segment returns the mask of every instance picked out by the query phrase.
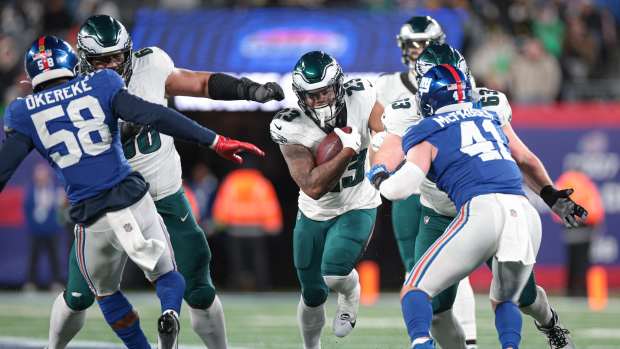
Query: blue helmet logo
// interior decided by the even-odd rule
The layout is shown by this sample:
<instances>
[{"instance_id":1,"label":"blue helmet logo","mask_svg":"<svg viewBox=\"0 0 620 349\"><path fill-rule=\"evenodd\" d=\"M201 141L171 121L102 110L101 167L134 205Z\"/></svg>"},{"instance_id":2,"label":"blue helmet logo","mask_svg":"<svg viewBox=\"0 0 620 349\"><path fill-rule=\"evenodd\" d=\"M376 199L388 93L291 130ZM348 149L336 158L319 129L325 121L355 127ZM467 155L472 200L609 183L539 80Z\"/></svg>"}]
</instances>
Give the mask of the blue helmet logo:
<instances>
[{"instance_id":1,"label":"blue helmet logo","mask_svg":"<svg viewBox=\"0 0 620 349\"><path fill-rule=\"evenodd\" d=\"M432 116L440 108L449 105L472 102L472 89L471 82L464 73L454 66L447 64L441 64L432 68L426 73L422 77L419 81L417 96L418 105L421 113L424 117Z\"/></svg>"},{"instance_id":2,"label":"blue helmet logo","mask_svg":"<svg viewBox=\"0 0 620 349\"><path fill-rule=\"evenodd\" d=\"M66 42L54 36L42 36L33 42L30 48L25 55L24 61L26 73L32 84L33 90L38 85L47 81L63 77L68 77L70 78L75 76L75 68L78 62L77 57L72 47Z\"/></svg>"}]
</instances>

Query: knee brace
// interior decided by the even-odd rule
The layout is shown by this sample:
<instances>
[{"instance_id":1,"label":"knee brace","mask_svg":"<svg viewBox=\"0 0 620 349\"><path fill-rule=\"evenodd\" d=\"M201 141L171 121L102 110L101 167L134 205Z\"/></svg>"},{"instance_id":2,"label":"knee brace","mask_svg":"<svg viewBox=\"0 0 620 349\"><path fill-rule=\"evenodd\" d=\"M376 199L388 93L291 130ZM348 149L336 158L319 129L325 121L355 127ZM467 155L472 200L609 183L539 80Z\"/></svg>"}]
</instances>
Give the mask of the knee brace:
<instances>
[{"instance_id":1,"label":"knee brace","mask_svg":"<svg viewBox=\"0 0 620 349\"><path fill-rule=\"evenodd\" d=\"M63 293L63 297L66 303L69 308L75 311L82 311L88 309L94 302L95 298L92 292L80 293L76 292L72 292L66 289Z\"/></svg>"},{"instance_id":2,"label":"knee brace","mask_svg":"<svg viewBox=\"0 0 620 349\"><path fill-rule=\"evenodd\" d=\"M215 288L209 285L205 285L195 288L187 288L184 295L184 299L190 307L197 309L207 309L212 305L215 298L216 292Z\"/></svg>"},{"instance_id":3,"label":"knee brace","mask_svg":"<svg viewBox=\"0 0 620 349\"><path fill-rule=\"evenodd\" d=\"M327 298L328 292L326 288L312 287L310 288L306 288L302 289L302 296L305 304L310 307L316 307L324 303Z\"/></svg>"}]
</instances>

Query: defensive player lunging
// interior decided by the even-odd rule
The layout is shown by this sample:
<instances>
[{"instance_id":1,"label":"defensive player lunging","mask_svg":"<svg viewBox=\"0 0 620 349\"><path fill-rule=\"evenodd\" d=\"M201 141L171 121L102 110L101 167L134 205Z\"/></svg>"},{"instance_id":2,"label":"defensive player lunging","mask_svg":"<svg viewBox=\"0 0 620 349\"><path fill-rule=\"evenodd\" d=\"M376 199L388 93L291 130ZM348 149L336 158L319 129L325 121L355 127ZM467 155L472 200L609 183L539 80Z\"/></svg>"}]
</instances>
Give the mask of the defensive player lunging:
<instances>
[{"instance_id":1,"label":"defensive player lunging","mask_svg":"<svg viewBox=\"0 0 620 349\"><path fill-rule=\"evenodd\" d=\"M120 76L112 70L100 70L89 74L73 77L78 59L69 44L52 36L43 36L34 42L25 57L25 65L34 93L24 98L18 98L8 106L4 118L7 137L0 149L0 191L21 162L33 148L46 158L63 180L71 206L70 215L75 224L75 256L81 274L96 297L105 319L117 335L128 348L146 349L151 347L140 327L138 315L119 289L123 269L128 256L136 263L155 286L161 305L162 314L158 321L159 348L176 348L179 328L178 316L185 287L184 278L177 271L166 228L157 213L146 183L140 174L132 171L122 153L118 128L118 118L144 125L149 124L155 129L188 141L211 147L224 157L246 150L262 155L262 151L250 144L240 143L234 148L223 150L218 144L223 138L172 110L156 104L149 103L128 93Z\"/></svg>"},{"instance_id":2,"label":"defensive player lunging","mask_svg":"<svg viewBox=\"0 0 620 349\"><path fill-rule=\"evenodd\" d=\"M122 122L121 132L124 154L133 170L138 171L149 185L149 191L169 233L179 271L185 277L187 285L184 298L189 307L190 322L193 329L209 349L225 349L227 345L223 308L211 279L209 266L211 253L204 233L196 221L182 187L181 164L171 136L159 132L151 127ZM98 15L87 19L78 32L77 42L80 72L89 72L103 68L115 69L126 81L129 92L154 103L167 105L166 96L184 95L206 97L222 100L241 100L245 99L263 102L284 97L282 89L275 83L258 84L246 78L238 79L226 74L187 70L175 67L170 57L158 47L147 47L134 51L130 35L120 22L110 16ZM56 298L50 319L49 349L63 349L84 325L86 310L93 302L93 297L79 271L77 260L71 256L66 290ZM221 136L218 145L224 148L235 147L235 141ZM230 160L239 163L243 158L231 155Z\"/></svg>"},{"instance_id":3,"label":"defensive player lunging","mask_svg":"<svg viewBox=\"0 0 620 349\"><path fill-rule=\"evenodd\" d=\"M338 306L333 322L333 331L336 336L343 337L350 333L356 323L360 292L358 275L354 267L370 239L376 216L376 208L381 202L378 192L364 177L366 158L371 137L370 130L381 131L382 127L380 119L384 107L376 101L375 90L369 82L361 79L353 79L346 82L341 68L334 58L323 52L314 51L304 54L298 61L293 72L293 88L298 97L300 109L284 109L276 114L270 125L271 138L279 145L293 179L300 188L298 204L299 210L293 234L294 264L301 287L302 296L297 309L298 321L305 349L320 349L320 335L325 322L325 304L329 288L338 293ZM315 163L315 155L318 145L333 129L342 142L342 150L326 162L319 164ZM346 133L338 128L351 126L351 133Z\"/></svg>"},{"instance_id":4,"label":"defensive player lunging","mask_svg":"<svg viewBox=\"0 0 620 349\"><path fill-rule=\"evenodd\" d=\"M520 343L521 317L516 302L532 270L541 239L541 225L539 215L523 194L521 174L507 147L507 142L496 113L472 108L472 89L469 79L454 66L445 64L431 69L421 78L417 95L420 110L425 119L409 129L403 138L403 151L408 155L405 164L391 176L385 170L380 185L381 194L390 199L403 199L428 176L437 186L448 194L459 210L459 214L445 232L427 251L410 272L402 290L402 311L414 349L435 348L429 333L432 315L431 298L467 275L491 257L493 277L490 296L496 316L496 326L503 349L517 349ZM459 255L458 263L452 257Z\"/></svg>"}]
</instances>

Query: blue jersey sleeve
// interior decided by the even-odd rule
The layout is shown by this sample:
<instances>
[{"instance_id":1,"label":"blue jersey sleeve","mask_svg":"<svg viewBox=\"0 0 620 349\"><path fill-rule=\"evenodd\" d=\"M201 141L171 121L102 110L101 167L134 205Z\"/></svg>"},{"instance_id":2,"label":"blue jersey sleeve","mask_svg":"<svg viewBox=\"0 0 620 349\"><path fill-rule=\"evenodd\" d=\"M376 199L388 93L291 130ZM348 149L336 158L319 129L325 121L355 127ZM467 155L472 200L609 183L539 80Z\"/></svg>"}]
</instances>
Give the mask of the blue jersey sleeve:
<instances>
[{"instance_id":1,"label":"blue jersey sleeve","mask_svg":"<svg viewBox=\"0 0 620 349\"><path fill-rule=\"evenodd\" d=\"M113 70L109 69L104 69L94 72L90 78L90 84L97 87L97 91L106 91L103 96L98 92L97 93L98 97L104 101L101 101L105 103L109 106L111 106L115 95L121 90L125 89L125 83L121 76Z\"/></svg>"},{"instance_id":2,"label":"blue jersey sleeve","mask_svg":"<svg viewBox=\"0 0 620 349\"><path fill-rule=\"evenodd\" d=\"M402 148L405 155L411 148L420 143L426 140L434 133L438 130L437 124L430 118L425 118L420 122L408 128L402 140Z\"/></svg>"},{"instance_id":3,"label":"blue jersey sleeve","mask_svg":"<svg viewBox=\"0 0 620 349\"><path fill-rule=\"evenodd\" d=\"M30 117L23 111L25 110L24 106L23 99L19 98L15 100L6 108L4 118L4 129L5 133L18 132L28 137L31 137L31 126Z\"/></svg>"}]
</instances>

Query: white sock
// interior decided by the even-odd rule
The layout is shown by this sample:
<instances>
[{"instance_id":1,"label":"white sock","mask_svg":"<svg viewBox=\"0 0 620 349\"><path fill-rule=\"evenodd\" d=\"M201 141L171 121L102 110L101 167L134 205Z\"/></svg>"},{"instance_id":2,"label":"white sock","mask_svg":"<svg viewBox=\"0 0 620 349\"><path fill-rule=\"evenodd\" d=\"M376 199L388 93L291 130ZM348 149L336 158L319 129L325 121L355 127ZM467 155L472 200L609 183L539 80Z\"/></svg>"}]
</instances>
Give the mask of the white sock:
<instances>
[{"instance_id":1,"label":"white sock","mask_svg":"<svg viewBox=\"0 0 620 349\"><path fill-rule=\"evenodd\" d=\"M464 332L466 340L471 341L476 341L477 337L476 324L476 314L475 297L468 276L459 282L455 300L452 309L455 318L462 328Z\"/></svg>"},{"instance_id":2,"label":"white sock","mask_svg":"<svg viewBox=\"0 0 620 349\"><path fill-rule=\"evenodd\" d=\"M350 302L357 301L360 291L359 277L356 269L353 269L348 275L344 276L323 276L324 281L329 288L343 296L346 300ZM354 310L357 312L357 309Z\"/></svg>"},{"instance_id":3,"label":"white sock","mask_svg":"<svg viewBox=\"0 0 620 349\"><path fill-rule=\"evenodd\" d=\"M219 297L216 295L212 305L206 309L198 309L189 307L190 318L190 322L193 329L198 335L209 349L227 349L227 341L223 308Z\"/></svg>"},{"instance_id":4,"label":"white sock","mask_svg":"<svg viewBox=\"0 0 620 349\"><path fill-rule=\"evenodd\" d=\"M466 349L465 336L463 329L454 316L453 312L450 308L449 310L433 315L431 330L431 335L437 342L441 348L458 349Z\"/></svg>"},{"instance_id":5,"label":"white sock","mask_svg":"<svg viewBox=\"0 0 620 349\"><path fill-rule=\"evenodd\" d=\"M77 334L84 325L86 317L86 311L75 311L68 307L61 292L53 304L50 319L49 337L48 344L48 349L64 349L67 345Z\"/></svg>"},{"instance_id":6,"label":"white sock","mask_svg":"<svg viewBox=\"0 0 620 349\"><path fill-rule=\"evenodd\" d=\"M523 313L528 315L535 319L538 323L544 327L548 327L552 321L553 315L551 309L545 290L541 286L536 285L537 293L535 301L531 305L524 307L520 308Z\"/></svg>"},{"instance_id":7,"label":"white sock","mask_svg":"<svg viewBox=\"0 0 620 349\"><path fill-rule=\"evenodd\" d=\"M310 307L305 304L302 297L299 302L297 310L297 318L304 345L304 349L321 349L320 339L321 333L325 323L325 306L322 304L316 307Z\"/></svg>"}]
</instances>

